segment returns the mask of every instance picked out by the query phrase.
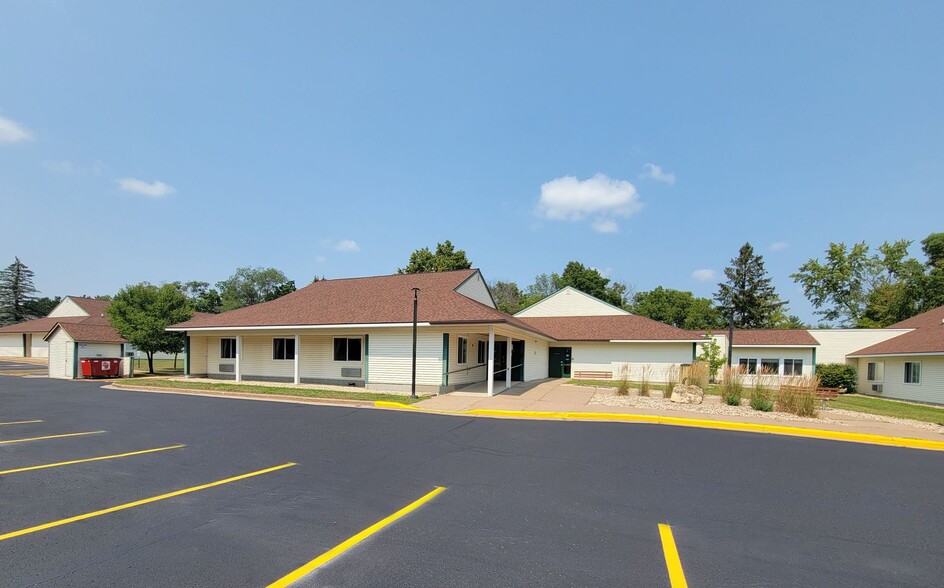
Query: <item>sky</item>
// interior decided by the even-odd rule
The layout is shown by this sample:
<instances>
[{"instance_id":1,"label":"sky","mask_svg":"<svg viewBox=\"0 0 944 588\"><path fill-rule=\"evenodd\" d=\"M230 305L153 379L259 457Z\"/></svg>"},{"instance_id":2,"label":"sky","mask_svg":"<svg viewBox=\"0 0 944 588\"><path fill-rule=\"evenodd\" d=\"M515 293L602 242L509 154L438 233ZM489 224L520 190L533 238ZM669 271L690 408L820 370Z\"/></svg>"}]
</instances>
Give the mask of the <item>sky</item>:
<instances>
[{"instance_id":1,"label":"sky","mask_svg":"<svg viewBox=\"0 0 944 588\"><path fill-rule=\"evenodd\" d=\"M809 303L790 276L805 260L822 255L829 243L909 239L918 258L921 238L944 229L944 3L928 1L636 2L241 2L8 0L0 17L0 266L17 256L35 272L35 284L44 296L112 294L129 283L226 279L238 266L276 266L302 287L316 275L331 278L385 274L405 265L412 250L449 239L491 280L512 280L526 287L538 273L560 272L569 260L577 260L643 292L660 285L712 297L724 269L745 241L754 244L791 313L815 322Z\"/></svg>"}]
</instances>

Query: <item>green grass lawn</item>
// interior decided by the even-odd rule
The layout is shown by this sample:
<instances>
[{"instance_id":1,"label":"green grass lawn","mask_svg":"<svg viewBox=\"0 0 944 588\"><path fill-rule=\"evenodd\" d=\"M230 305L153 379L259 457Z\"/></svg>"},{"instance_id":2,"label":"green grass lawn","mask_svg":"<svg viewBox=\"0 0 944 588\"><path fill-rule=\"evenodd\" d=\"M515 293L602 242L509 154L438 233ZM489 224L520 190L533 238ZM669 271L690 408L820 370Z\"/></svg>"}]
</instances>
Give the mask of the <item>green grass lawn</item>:
<instances>
[{"instance_id":1,"label":"green grass lawn","mask_svg":"<svg viewBox=\"0 0 944 588\"><path fill-rule=\"evenodd\" d=\"M886 416L916 420L944 425L944 408L883 399L855 394L843 394L828 404L832 407L872 414Z\"/></svg>"},{"instance_id":2,"label":"green grass lawn","mask_svg":"<svg viewBox=\"0 0 944 588\"><path fill-rule=\"evenodd\" d=\"M221 392L234 392L290 396L314 398L374 401L393 401L411 405L424 397L412 398L408 395L399 395L383 393L354 391L323 390L302 388L282 387L248 384L240 384L222 383L196 380L192 381L179 381L162 378L116 379L113 384L121 384L139 387L155 387L188 390L201 390Z\"/></svg>"},{"instance_id":3,"label":"green grass lawn","mask_svg":"<svg viewBox=\"0 0 944 588\"><path fill-rule=\"evenodd\" d=\"M184 370L184 357L181 355L177 360L175 369L173 359L155 359L154 364L155 374L176 375L182 375ZM134 358L134 372L135 376L141 376L152 375L148 373L148 363L146 358Z\"/></svg>"}]
</instances>

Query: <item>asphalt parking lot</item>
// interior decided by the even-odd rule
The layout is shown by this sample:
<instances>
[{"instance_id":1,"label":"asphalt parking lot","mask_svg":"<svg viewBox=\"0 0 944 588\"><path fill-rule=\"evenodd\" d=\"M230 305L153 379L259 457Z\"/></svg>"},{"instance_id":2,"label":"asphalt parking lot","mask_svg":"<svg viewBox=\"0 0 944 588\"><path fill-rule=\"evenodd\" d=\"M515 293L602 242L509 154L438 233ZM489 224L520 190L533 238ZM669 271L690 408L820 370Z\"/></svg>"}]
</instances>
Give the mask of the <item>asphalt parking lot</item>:
<instances>
[{"instance_id":1,"label":"asphalt parking lot","mask_svg":"<svg viewBox=\"0 0 944 588\"><path fill-rule=\"evenodd\" d=\"M671 586L666 555L678 554L677 570L691 586L941 586L944 569L944 455L935 452L786 437L635 424L520 421L107 390L98 383L0 377L0 424L0 441L0 586L267 586L297 571L297 586ZM306 575L305 564L330 560ZM675 542L664 543L666 524Z\"/></svg>"}]
</instances>

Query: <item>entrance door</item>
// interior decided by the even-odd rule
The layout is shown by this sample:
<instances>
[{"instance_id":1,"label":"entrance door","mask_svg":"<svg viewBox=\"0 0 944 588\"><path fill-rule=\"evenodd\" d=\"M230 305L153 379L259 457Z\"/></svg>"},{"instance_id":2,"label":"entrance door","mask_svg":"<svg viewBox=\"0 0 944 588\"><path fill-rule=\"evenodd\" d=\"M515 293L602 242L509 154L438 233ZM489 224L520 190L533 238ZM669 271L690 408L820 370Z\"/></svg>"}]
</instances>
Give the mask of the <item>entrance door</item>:
<instances>
[{"instance_id":1,"label":"entrance door","mask_svg":"<svg viewBox=\"0 0 944 588\"><path fill-rule=\"evenodd\" d=\"M24 353L23 357L31 357L32 339L32 334L28 333L23 335Z\"/></svg>"},{"instance_id":2,"label":"entrance door","mask_svg":"<svg viewBox=\"0 0 944 588\"><path fill-rule=\"evenodd\" d=\"M567 378L571 377L571 348L567 347L549 347L549 358L548 375L552 378Z\"/></svg>"},{"instance_id":3,"label":"entrance door","mask_svg":"<svg viewBox=\"0 0 944 588\"><path fill-rule=\"evenodd\" d=\"M524 360L525 356L524 345L524 341L518 340L513 340L512 347L512 372L512 381L524 381Z\"/></svg>"}]
</instances>

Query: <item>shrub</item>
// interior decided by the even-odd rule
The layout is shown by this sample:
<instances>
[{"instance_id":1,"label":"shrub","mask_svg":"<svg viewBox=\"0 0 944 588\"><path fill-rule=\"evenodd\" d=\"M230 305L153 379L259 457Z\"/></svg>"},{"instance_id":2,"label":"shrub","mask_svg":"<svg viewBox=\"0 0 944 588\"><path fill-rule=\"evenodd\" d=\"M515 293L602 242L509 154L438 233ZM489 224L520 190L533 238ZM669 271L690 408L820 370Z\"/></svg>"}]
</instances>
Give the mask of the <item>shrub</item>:
<instances>
[{"instance_id":1,"label":"shrub","mask_svg":"<svg viewBox=\"0 0 944 588\"><path fill-rule=\"evenodd\" d=\"M817 417L815 390L821 384L816 376L804 376L792 378L782 385L777 395L776 410L804 417Z\"/></svg>"},{"instance_id":2,"label":"shrub","mask_svg":"<svg viewBox=\"0 0 944 588\"><path fill-rule=\"evenodd\" d=\"M617 383L616 390L615 392L617 396L627 396L629 393L628 368L628 364L624 364L620 370L620 378Z\"/></svg>"},{"instance_id":3,"label":"shrub","mask_svg":"<svg viewBox=\"0 0 944 588\"><path fill-rule=\"evenodd\" d=\"M697 386L707 392L709 380L709 373L708 366L703 362L697 362L688 367L688 374L683 383Z\"/></svg>"},{"instance_id":4,"label":"shrub","mask_svg":"<svg viewBox=\"0 0 944 588\"><path fill-rule=\"evenodd\" d=\"M744 388L743 383L743 372L737 368L726 368L723 373L723 381L721 385L721 394L725 403L732 406L740 406Z\"/></svg>"},{"instance_id":5,"label":"shrub","mask_svg":"<svg viewBox=\"0 0 944 588\"><path fill-rule=\"evenodd\" d=\"M666 369L666 386L663 394L664 398L669 398L675 386L679 383L680 373L680 366L673 364Z\"/></svg>"},{"instance_id":6,"label":"shrub","mask_svg":"<svg viewBox=\"0 0 944 588\"><path fill-rule=\"evenodd\" d=\"M763 371L755 376L754 383L750 396L750 406L755 410L766 412L770 412L773 408L772 389L775 377L773 373Z\"/></svg>"},{"instance_id":7,"label":"shrub","mask_svg":"<svg viewBox=\"0 0 944 588\"><path fill-rule=\"evenodd\" d=\"M840 363L831 363L816 366L816 374L820 381L820 385L824 387L841 388L850 393L856 392L857 382L857 371L854 366Z\"/></svg>"},{"instance_id":8,"label":"shrub","mask_svg":"<svg viewBox=\"0 0 944 588\"><path fill-rule=\"evenodd\" d=\"M817 417L816 396L811 392L804 392L799 395L799 399L796 412L797 416L806 417Z\"/></svg>"},{"instance_id":9,"label":"shrub","mask_svg":"<svg viewBox=\"0 0 944 588\"><path fill-rule=\"evenodd\" d=\"M639 396L650 397L651 387L651 367L649 363L642 366L641 375L641 379L638 392Z\"/></svg>"}]
</instances>

